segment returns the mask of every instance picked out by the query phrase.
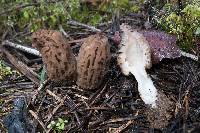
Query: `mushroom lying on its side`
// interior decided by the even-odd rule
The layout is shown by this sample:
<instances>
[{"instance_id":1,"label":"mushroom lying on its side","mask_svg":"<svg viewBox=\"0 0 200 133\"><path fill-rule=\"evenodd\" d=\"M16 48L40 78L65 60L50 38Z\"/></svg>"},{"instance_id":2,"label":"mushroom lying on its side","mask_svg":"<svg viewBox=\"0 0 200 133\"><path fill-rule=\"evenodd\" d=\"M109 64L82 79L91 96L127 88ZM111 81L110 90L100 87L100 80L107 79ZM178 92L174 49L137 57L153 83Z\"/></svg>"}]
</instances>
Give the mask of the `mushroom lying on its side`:
<instances>
[{"instance_id":1,"label":"mushroom lying on its side","mask_svg":"<svg viewBox=\"0 0 200 133\"><path fill-rule=\"evenodd\" d=\"M150 68L151 66L151 54L150 47L147 41L144 36L140 33L136 31L131 31L129 27L127 25L121 24L120 28L123 32L122 36L122 40L120 45L120 49L119 51L120 53L118 57L118 62L120 66L123 73L123 74L127 75L131 72L135 77L138 83L138 89L141 97L145 104L151 105L151 107L156 107L156 102L158 94L158 93L151 79L148 75L146 71L146 68Z\"/></svg>"}]
</instances>

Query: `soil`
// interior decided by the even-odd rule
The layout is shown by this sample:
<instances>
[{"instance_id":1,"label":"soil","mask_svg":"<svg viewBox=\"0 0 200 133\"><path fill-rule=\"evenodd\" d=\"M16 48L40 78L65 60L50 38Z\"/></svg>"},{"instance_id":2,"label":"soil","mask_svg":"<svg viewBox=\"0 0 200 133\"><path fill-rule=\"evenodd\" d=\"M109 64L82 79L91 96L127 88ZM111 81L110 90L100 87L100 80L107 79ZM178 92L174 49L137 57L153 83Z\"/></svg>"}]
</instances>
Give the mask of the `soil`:
<instances>
[{"instance_id":1,"label":"soil","mask_svg":"<svg viewBox=\"0 0 200 133\"><path fill-rule=\"evenodd\" d=\"M38 87L31 82L24 76L16 73L6 79L0 83L0 132L6 132L3 122L4 117L13 109L13 100L18 97L26 97L28 105L28 118L30 127L29 132L52 132L56 130L55 126L52 130L45 128L53 121L57 122L59 117L68 121L65 125L64 132L71 133L76 133L80 132L87 133L139 133L153 132L158 133L179 133L186 132L195 133L200 131L200 67L199 63L188 58L182 57L174 59L164 59L147 71L159 92L159 97L158 108L152 109L145 105L140 98L137 88L137 83L133 75L128 76L124 76L121 72L114 56L111 60L111 65L109 71L98 89L92 90L85 90L80 88L75 84L68 86L64 86L52 83L48 84L42 91L41 89L33 103L32 99L35 94ZM35 68L36 71L42 68L41 61L37 64L30 65L31 68ZM86 37L81 34L79 37L75 33L76 39ZM77 55L79 48L75 48L73 52ZM111 47L111 52L116 52L115 48Z\"/></svg>"},{"instance_id":2,"label":"soil","mask_svg":"<svg viewBox=\"0 0 200 133\"><path fill-rule=\"evenodd\" d=\"M162 112L163 108L158 108L158 110L150 110L149 107L145 106L139 96L137 89L137 83L133 75L127 76L123 76L120 71L118 66L116 64L116 59L112 57L110 70L101 86L95 90L84 90L75 85L69 86L56 86L48 85L45 90L41 90L34 103L30 102L33 95L37 87L30 83L29 86L19 87L15 84L20 83L27 83L28 81L24 76L18 77L13 76L0 83L1 88L0 97L1 102L0 107L0 130L5 133L5 128L2 123L2 120L8 112L12 110L13 99L20 96L25 96L29 104L28 109L36 113L38 120L35 120L29 110L28 117L32 126L32 131L44 131L39 121L45 124L45 128L52 120L57 121L59 117L63 119L67 119L69 123L65 123L65 128L63 132L93 132L97 133L106 132L112 133L123 132L128 133L135 132L133 133L150 132L175 132L189 132L194 133L200 131L200 93L199 89L200 83L200 70L199 63L187 58L182 57L175 59L163 59L160 63L153 66L148 72L157 88L160 92L160 96L161 102L159 104L166 105L164 111L167 107L167 112ZM45 91L47 89L54 93L58 98L58 99ZM3 88L4 85L13 85L10 87Z\"/></svg>"}]
</instances>

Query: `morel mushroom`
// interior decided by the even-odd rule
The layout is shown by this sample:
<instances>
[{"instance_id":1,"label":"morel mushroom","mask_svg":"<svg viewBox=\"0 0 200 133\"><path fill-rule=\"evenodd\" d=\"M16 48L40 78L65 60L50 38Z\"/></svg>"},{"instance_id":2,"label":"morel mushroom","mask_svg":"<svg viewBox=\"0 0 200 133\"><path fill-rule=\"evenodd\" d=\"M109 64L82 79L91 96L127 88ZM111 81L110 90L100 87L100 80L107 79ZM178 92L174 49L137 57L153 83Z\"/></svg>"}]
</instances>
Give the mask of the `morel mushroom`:
<instances>
[{"instance_id":1,"label":"morel mushroom","mask_svg":"<svg viewBox=\"0 0 200 133\"><path fill-rule=\"evenodd\" d=\"M42 56L42 59L44 63L46 66L47 74L50 80L55 81L55 82L62 81L68 79L70 83L75 77L76 65L76 60L74 55L73 54L69 44L68 45L67 41L61 33L57 31L51 30L39 30L35 32L34 32L32 36L32 43L33 47L37 48L40 52Z\"/></svg>"},{"instance_id":2,"label":"morel mushroom","mask_svg":"<svg viewBox=\"0 0 200 133\"><path fill-rule=\"evenodd\" d=\"M121 45L119 51L120 53L118 57L118 62L120 66L123 73L123 74L127 75L131 72L135 77L138 83L138 89L141 97L145 104L151 105L152 107L156 107L156 102L158 93L151 79L148 75L145 69L151 67L151 54L150 47L147 41L143 35L136 31L131 31L129 27L123 24L120 27L123 32L122 37Z\"/></svg>"},{"instance_id":3,"label":"morel mushroom","mask_svg":"<svg viewBox=\"0 0 200 133\"><path fill-rule=\"evenodd\" d=\"M89 36L82 45L80 49L79 54L77 60L77 71L78 75L77 80L77 85L85 89L93 89L99 87L99 86L102 82L103 78L107 72L108 68L109 68L109 64L111 57L110 48L107 37L101 33L97 33L97 34Z\"/></svg>"}]
</instances>

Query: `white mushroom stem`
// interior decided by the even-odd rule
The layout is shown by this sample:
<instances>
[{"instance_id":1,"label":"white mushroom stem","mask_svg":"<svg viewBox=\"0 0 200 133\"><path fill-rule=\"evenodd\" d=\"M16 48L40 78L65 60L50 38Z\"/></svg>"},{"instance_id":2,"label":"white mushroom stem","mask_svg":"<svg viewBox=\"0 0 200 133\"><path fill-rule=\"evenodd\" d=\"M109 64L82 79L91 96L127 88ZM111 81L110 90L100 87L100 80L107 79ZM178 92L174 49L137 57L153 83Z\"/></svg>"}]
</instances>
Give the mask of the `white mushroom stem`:
<instances>
[{"instance_id":1,"label":"white mushroom stem","mask_svg":"<svg viewBox=\"0 0 200 133\"><path fill-rule=\"evenodd\" d=\"M118 57L118 64L119 64L124 75L129 75L127 74L132 73L135 77L138 83L138 90L140 94L141 99L143 100L145 104L151 105L151 107L156 107L156 102L158 93L151 79L148 75L146 71L146 68L150 68L151 66L151 56L150 47L147 41L144 37L142 37L144 36L136 31L130 31L125 25L121 25L121 27L120 27L124 33L123 34L122 39L121 46L119 51L120 53Z\"/></svg>"},{"instance_id":2,"label":"white mushroom stem","mask_svg":"<svg viewBox=\"0 0 200 133\"><path fill-rule=\"evenodd\" d=\"M156 107L157 93L157 91L151 79L148 75L144 67L138 67L137 69L135 68L131 68L131 72L135 77L136 81L137 79L138 85L138 90L140 94L141 99L143 100L145 104L151 105L152 107Z\"/></svg>"}]
</instances>

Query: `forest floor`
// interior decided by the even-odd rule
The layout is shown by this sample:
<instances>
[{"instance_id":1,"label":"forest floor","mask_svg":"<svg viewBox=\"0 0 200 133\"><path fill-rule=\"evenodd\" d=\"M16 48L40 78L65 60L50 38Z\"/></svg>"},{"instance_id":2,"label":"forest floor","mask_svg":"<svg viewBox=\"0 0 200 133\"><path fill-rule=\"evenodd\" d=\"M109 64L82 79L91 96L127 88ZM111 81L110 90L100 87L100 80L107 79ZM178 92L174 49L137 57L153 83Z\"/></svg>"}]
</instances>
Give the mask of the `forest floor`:
<instances>
[{"instance_id":1,"label":"forest floor","mask_svg":"<svg viewBox=\"0 0 200 133\"><path fill-rule=\"evenodd\" d=\"M62 118L63 120L67 120L63 132L100 132L118 133L123 132L128 133L135 132L133 133L150 132L164 132L168 133L187 132L194 133L200 131L200 68L199 63L188 58L182 57L175 59L164 59L158 64L154 65L148 72L154 83L157 89L163 91L168 98L176 103L176 107L174 111L172 111L173 116L170 120L167 127L160 129L155 129L151 127L146 115L146 107L140 98L137 87L137 83L133 75L125 76L121 72L114 56L111 60L110 70L106 76L104 81L98 89L94 90L85 90L81 89L76 85L74 84L70 86L63 86L47 85L44 89L40 90L33 102L33 98L39 86L30 81L26 76L16 73L5 79L0 84L0 130L5 133L5 128L3 125L3 119L12 109L13 100L18 97L26 97L28 108L28 114L27 118L31 126L32 132L36 131L51 132L59 130L55 127L52 127L51 130L47 128L51 121L57 122L58 118ZM28 65L31 69L39 70L43 67L40 61L39 63ZM10 66L12 66L10 62L5 59ZM78 48L75 48L75 53Z\"/></svg>"}]
</instances>

